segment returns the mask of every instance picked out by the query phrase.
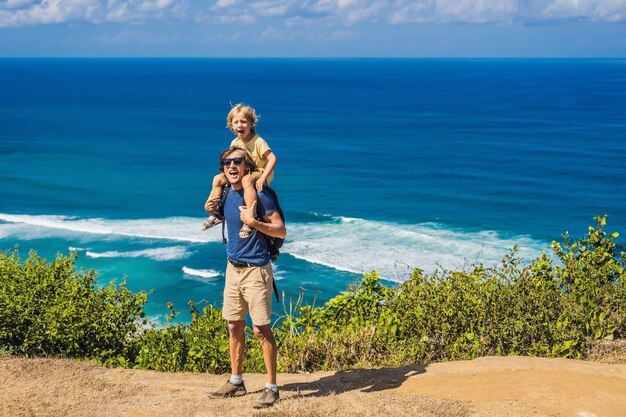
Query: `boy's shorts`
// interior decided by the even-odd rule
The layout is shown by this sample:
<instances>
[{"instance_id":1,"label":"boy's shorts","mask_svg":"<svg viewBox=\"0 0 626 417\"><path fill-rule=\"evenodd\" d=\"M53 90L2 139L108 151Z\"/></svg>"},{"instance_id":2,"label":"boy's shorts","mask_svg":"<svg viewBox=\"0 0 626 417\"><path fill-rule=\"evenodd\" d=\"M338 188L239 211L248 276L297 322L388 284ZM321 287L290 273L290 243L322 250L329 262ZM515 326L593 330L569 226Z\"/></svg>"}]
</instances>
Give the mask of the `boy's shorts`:
<instances>
[{"instance_id":1,"label":"boy's shorts","mask_svg":"<svg viewBox=\"0 0 626 417\"><path fill-rule=\"evenodd\" d=\"M272 311L271 305L272 301L273 279L271 263L258 267L248 267L238 268L227 262L226 279L224 291L224 299L222 317L228 321L243 321L249 311L253 324L259 326L270 324Z\"/></svg>"}]
</instances>

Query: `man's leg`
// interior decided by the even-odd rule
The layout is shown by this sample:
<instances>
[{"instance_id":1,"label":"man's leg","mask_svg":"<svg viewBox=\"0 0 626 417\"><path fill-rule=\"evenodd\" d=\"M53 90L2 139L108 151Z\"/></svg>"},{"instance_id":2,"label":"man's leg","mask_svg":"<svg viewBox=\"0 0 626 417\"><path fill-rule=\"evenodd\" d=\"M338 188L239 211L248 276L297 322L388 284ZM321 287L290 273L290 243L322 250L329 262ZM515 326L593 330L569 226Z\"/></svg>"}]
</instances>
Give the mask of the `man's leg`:
<instances>
[{"instance_id":1,"label":"man's leg","mask_svg":"<svg viewBox=\"0 0 626 417\"><path fill-rule=\"evenodd\" d=\"M245 321L230 321L228 325L229 333L229 348L231 363L231 371L232 375L242 375L243 359L245 344Z\"/></svg>"},{"instance_id":2,"label":"man's leg","mask_svg":"<svg viewBox=\"0 0 626 417\"><path fill-rule=\"evenodd\" d=\"M268 376L268 384L276 385L277 352L277 347L270 325L258 326L254 325L254 333L258 340L260 341L263 352L265 365Z\"/></svg>"},{"instance_id":3,"label":"man's leg","mask_svg":"<svg viewBox=\"0 0 626 417\"><path fill-rule=\"evenodd\" d=\"M254 408L263 408L273 406L279 399L279 390L276 384L277 362L277 345L270 326L272 313L271 305L273 292L273 280L271 263L260 267L249 268L244 292L244 296L249 306L249 310L253 325L254 334L261 344L268 380L260 398L253 404Z\"/></svg>"},{"instance_id":4,"label":"man's leg","mask_svg":"<svg viewBox=\"0 0 626 417\"><path fill-rule=\"evenodd\" d=\"M227 263L222 316L228 321L229 339L229 353L231 361L231 375L228 381L217 391L210 394L210 398L216 398L235 397L245 395L247 391L242 378L243 359L245 344L245 316L247 311L247 307L239 289L238 283L241 278L231 264Z\"/></svg>"},{"instance_id":5,"label":"man's leg","mask_svg":"<svg viewBox=\"0 0 626 417\"><path fill-rule=\"evenodd\" d=\"M277 348L275 340L269 325L256 326L255 324L254 329L255 335L261 343L268 380L260 398L252 406L257 409L269 407L273 406L279 399L279 392L276 383L277 353Z\"/></svg>"}]
</instances>

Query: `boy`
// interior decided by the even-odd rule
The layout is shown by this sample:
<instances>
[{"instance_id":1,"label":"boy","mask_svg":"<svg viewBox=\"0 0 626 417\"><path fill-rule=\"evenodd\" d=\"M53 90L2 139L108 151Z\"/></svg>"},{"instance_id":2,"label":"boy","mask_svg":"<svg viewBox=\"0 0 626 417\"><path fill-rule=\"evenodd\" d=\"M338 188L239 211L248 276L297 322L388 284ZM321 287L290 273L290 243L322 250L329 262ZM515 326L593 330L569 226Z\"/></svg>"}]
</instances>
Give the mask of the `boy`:
<instances>
[{"instance_id":1,"label":"boy","mask_svg":"<svg viewBox=\"0 0 626 417\"><path fill-rule=\"evenodd\" d=\"M237 136L231 143L231 147L236 146L249 153L256 165L257 169L244 177L242 183L244 190L244 200L247 207L251 207L253 203L257 201L256 191L262 191L263 187L270 184L273 179L274 171L277 162L277 158L268 145L255 131L255 126L258 122L258 118L253 108L240 103L232 108L227 117L227 125ZM222 222L218 217L217 207L221 198L223 188L227 183L225 175L221 173L214 177L210 195L205 205L205 210L213 214L203 224L203 231ZM252 229L244 223L239 233L240 238L247 238L252 234Z\"/></svg>"}]
</instances>

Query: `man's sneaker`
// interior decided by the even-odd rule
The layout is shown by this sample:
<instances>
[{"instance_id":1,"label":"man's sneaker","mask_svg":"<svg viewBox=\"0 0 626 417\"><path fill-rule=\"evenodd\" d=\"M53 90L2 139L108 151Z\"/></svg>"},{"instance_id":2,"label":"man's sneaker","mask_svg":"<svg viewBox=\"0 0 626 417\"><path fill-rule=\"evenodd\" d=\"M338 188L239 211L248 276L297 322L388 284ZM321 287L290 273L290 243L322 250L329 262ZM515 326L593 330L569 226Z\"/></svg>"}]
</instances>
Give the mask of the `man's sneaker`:
<instances>
[{"instance_id":1,"label":"man's sneaker","mask_svg":"<svg viewBox=\"0 0 626 417\"><path fill-rule=\"evenodd\" d=\"M229 380L217 391L209 394L209 397L215 399L220 398L237 397L245 395L247 392L244 383L238 384L234 384Z\"/></svg>"},{"instance_id":2,"label":"man's sneaker","mask_svg":"<svg viewBox=\"0 0 626 417\"><path fill-rule=\"evenodd\" d=\"M253 407L256 409L266 408L272 406L279 401L279 393L272 390L272 389L265 387L262 393L260 398L254 403Z\"/></svg>"}]
</instances>

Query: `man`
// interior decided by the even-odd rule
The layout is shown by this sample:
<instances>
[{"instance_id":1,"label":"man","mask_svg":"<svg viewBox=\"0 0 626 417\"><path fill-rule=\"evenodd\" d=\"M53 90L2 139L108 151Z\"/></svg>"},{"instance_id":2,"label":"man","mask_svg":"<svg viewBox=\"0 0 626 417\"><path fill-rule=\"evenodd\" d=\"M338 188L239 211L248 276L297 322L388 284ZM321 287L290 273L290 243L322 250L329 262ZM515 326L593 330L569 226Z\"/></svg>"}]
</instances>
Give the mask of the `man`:
<instances>
[{"instance_id":1,"label":"man","mask_svg":"<svg viewBox=\"0 0 626 417\"><path fill-rule=\"evenodd\" d=\"M262 408L271 406L280 398L276 381L277 347L270 326L273 277L265 235L281 238L286 236L286 228L269 194L265 189L258 193L256 202L249 207L245 207L242 179L246 174L255 169L254 163L249 155L242 149L232 146L220 155L220 167L231 187L224 204L224 216L228 233L226 281L224 290L223 317L228 321L231 368L231 377L222 388L211 394L211 398L220 398L241 396L247 393L242 377L243 358L245 343L245 318L248 311L252 320L254 333L260 342L263 352L268 381L259 400L255 401L254 408ZM244 223L254 230L249 238L241 238L238 233Z\"/></svg>"}]
</instances>

